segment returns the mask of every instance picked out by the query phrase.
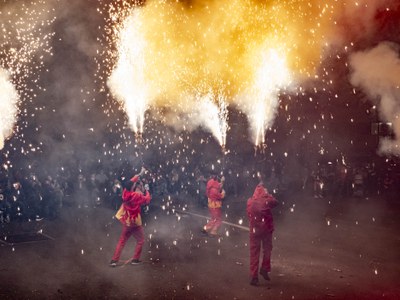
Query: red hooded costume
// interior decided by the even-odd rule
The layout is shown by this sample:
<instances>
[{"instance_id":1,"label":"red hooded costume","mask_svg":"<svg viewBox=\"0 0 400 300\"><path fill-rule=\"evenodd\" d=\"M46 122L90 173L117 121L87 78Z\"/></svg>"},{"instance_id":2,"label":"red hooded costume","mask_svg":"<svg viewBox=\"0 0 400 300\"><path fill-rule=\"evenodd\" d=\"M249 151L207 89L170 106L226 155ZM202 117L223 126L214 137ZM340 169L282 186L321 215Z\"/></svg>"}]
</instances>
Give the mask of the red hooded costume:
<instances>
[{"instance_id":1,"label":"red hooded costume","mask_svg":"<svg viewBox=\"0 0 400 300\"><path fill-rule=\"evenodd\" d=\"M222 200L226 194L222 189L222 185L216 178L211 178L207 183L206 190L206 194L208 198L208 205L210 216L211 217L208 223L203 227L203 231L210 233L212 235L216 235L219 228L222 222L222 209L221 211L222 204Z\"/></svg>"},{"instance_id":2,"label":"red hooded costume","mask_svg":"<svg viewBox=\"0 0 400 300\"><path fill-rule=\"evenodd\" d=\"M252 197L248 199L247 206L247 212L250 224L250 229L261 230L265 230L271 233L274 229L273 218L271 211L277 204L276 199L270 194L266 190L262 184L258 184L255 190Z\"/></svg>"},{"instance_id":3,"label":"red hooded costume","mask_svg":"<svg viewBox=\"0 0 400 300\"><path fill-rule=\"evenodd\" d=\"M273 218L271 211L272 208L276 206L278 202L276 200L273 196L269 194L262 184L258 184L255 190L252 197L247 200L247 210L250 226L250 277L258 282L259 259L262 244L263 252L263 258L260 273L263 274L264 278L269 279L268 274L271 270L272 235L274 229Z\"/></svg>"},{"instance_id":4,"label":"red hooded costume","mask_svg":"<svg viewBox=\"0 0 400 300\"><path fill-rule=\"evenodd\" d=\"M222 192L222 188L221 184L218 180L211 178L207 183L206 190L206 194L208 198L209 208L214 208L221 207L222 204L221 201L224 197L224 193Z\"/></svg>"},{"instance_id":5,"label":"red hooded costume","mask_svg":"<svg viewBox=\"0 0 400 300\"><path fill-rule=\"evenodd\" d=\"M122 198L123 202L122 205L124 212L121 216L119 220L124 224L128 226L136 225L138 226L142 225L140 213L141 213L141 205L145 205L150 203L151 197L150 193L148 192L144 195L138 192L132 192L125 189L123 191Z\"/></svg>"}]
</instances>

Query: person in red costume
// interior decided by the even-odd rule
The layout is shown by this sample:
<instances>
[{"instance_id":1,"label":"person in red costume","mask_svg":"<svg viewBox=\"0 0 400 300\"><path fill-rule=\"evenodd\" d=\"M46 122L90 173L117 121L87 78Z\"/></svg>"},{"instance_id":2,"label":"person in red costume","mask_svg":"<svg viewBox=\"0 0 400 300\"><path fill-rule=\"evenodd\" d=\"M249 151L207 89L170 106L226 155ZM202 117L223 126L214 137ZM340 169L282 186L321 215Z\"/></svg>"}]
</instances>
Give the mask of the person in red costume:
<instances>
[{"instance_id":1,"label":"person in red costume","mask_svg":"<svg viewBox=\"0 0 400 300\"><path fill-rule=\"evenodd\" d=\"M115 267L120 258L121 253L128 239L133 235L137 242L135 248L133 257L130 264L138 264L144 242L144 232L141 217L141 206L149 204L151 199L151 196L148 190L143 188L139 177L144 174L145 170L143 167L141 173L134 176L123 190L122 197L123 202L119 210L116 215L116 218L122 223L123 227L120 237L110 264L111 267Z\"/></svg>"},{"instance_id":2,"label":"person in red costume","mask_svg":"<svg viewBox=\"0 0 400 300\"><path fill-rule=\"evenodd\" d=\"M217 175L212 175L207 184L206 189L206 193L208 200L208 205L210 216L211 217L207 224L203 227L202 232L211 236L217 236L217 232L222 222L222 200L225 196L225 192L223 189L224 177L221 178L221 183L218 179Z\"/></svg>"},{"instance_id":3,"label":"person in red costume","mask_svg":"<svg viewBox=\"0 0 400 300\"><path fill-rule=\"evenodd\" d=\"M261 244L263 248L263 256L260 273L266 280L270 280L268 273L271 271L272 234L274 230L273 217L271 211L278 203L276 199L270 194L269 194L260 177L260 182L256 187L252 197L247 200L247 213L249 221L250 233L250 274L251 278L250 285L258 285L258 275Z\"/></svg>"}]
</instances>

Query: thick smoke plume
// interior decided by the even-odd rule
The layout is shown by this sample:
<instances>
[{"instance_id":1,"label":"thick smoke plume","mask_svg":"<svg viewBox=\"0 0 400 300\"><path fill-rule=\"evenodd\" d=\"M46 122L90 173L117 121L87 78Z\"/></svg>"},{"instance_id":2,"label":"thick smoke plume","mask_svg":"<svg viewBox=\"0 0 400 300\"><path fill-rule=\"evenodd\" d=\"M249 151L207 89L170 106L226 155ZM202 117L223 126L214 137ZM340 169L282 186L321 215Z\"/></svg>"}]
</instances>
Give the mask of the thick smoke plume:
<instances>
[{"instance_id":1,"label":"thick smoke plume","mask_svg":"<svg viewBox=\"0 0 400 300\"><path fill-rule=\"evenodd\" d=\"M364 91L379 108L381 118L385 121L392 124L393 131L395 136L394 140L387 138L382 139L380 145L380 151L384 154L392 154L400 156L400 59L399 54L400 49L399 45L392 43L384 42L374 48L361 52L354 53L350 58L350 64L353 70L351 76L351 82L354 86L359 87Z\"/></svg>"}]
</instances>

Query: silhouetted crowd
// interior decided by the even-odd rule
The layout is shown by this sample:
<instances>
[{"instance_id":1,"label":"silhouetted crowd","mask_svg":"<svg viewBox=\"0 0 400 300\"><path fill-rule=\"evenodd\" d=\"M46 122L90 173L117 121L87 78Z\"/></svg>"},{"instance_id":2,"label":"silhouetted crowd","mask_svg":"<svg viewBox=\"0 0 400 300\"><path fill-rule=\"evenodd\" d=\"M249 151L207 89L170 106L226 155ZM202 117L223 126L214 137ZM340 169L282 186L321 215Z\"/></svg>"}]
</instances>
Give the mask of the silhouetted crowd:
<instances>
[{"instance_id":1,"label":"silhouetted crowd","mask_svg":"<svg viewBox=\"0 0 400 300\"><path fill-rule=\"evenodd\" d=\"M46 219L54 219L58 217L63 206L73 206L79 208L89 208L104 206L116 210L120 206L122 189L123 184L140 166L135 167L126 163L119 166L87 166L83 168L76 165L70 168L64 167L50 175L45 172L37 175L32 169L25 171L11 171L3 166L0 170L0 223L6 223L17 221L30 221ZM229 196L236 197L251 184L256 170L261 170L267 179L266 184L271 192L278 194L287 194L303 192L317 198L332 197L365 197L379 195L394 197L399 193L400 181L400 172L398 166L389 164L383 167L378 168L372 163L348 165L340 163L319 163L314 168L302 167L295 171L285 167L283 163L270 162L266 161L262 164L256 163L244 166L230 164L223 170L226 181L224 188ZM166 197L182 198L191 201L202 207L207 207L207 200L205 196L206 184L210 174L210 166L193 164L189 167L172 166L168 168L155 170L150 168L142 179L148 185L155 202L159 199Z\"/></svg>"},{"instance_id":2,"label":"silhouetted crowd","mask_svg":"<svg viewBox=\"0 0 400 300\"><path fill-rule=\"evenodd\" d=\"M315 198L323 198L328 196L339 197L369 197L378 195L382 195L392 197L399 192L400 178L400 172L396 165L390 166L383 171L379 171L373 163L351 165L326 163L327 164L319 164L315 170L312 170L308 176L304 178L303 189L311 190L311 186Z\"/></svg>"}]
</instances>

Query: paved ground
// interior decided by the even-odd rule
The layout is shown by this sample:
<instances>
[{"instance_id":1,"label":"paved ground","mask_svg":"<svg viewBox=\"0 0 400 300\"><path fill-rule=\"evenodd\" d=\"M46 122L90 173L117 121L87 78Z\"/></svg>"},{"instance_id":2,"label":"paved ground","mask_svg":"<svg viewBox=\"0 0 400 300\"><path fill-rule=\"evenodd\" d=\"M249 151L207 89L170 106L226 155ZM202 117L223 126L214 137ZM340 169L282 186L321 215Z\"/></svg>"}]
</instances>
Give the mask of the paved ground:
<instances>
[{"instance_id":1,"label":"paved ground","mask_svg":"<svg viewBox=\"0 0 400 300\"><path fill-rule=\"evenodd\" d=\"M142 258L143 264L135 266L121 264L118 268L110 268L108 264L120 233L120 224L112 219L113 211L107 208L79 209L65 206L61 220L35 222L2 226L2 235L40 231L55 239L31 243L8 245L2 243L0 247L0 299L7 299L400 299L400 224L398 206L379 198L361 199L316 199L306 196L281 198L281 205L274 211L276 227L273 254L271 282L267 282L260 278L260 287L249 286L248 269L248 231L242 228L247 226L244 197L228 197L225 204L225 220L238 226L222 225L220 239L203 237L199 230L206 220L200 215L207 215L207 211L197 206L177 201L157 200L145 217L147 239ZM134 241L130 240L124 251L121 259L128 260L133 252Z\"/></svg>"}]
</instances>

